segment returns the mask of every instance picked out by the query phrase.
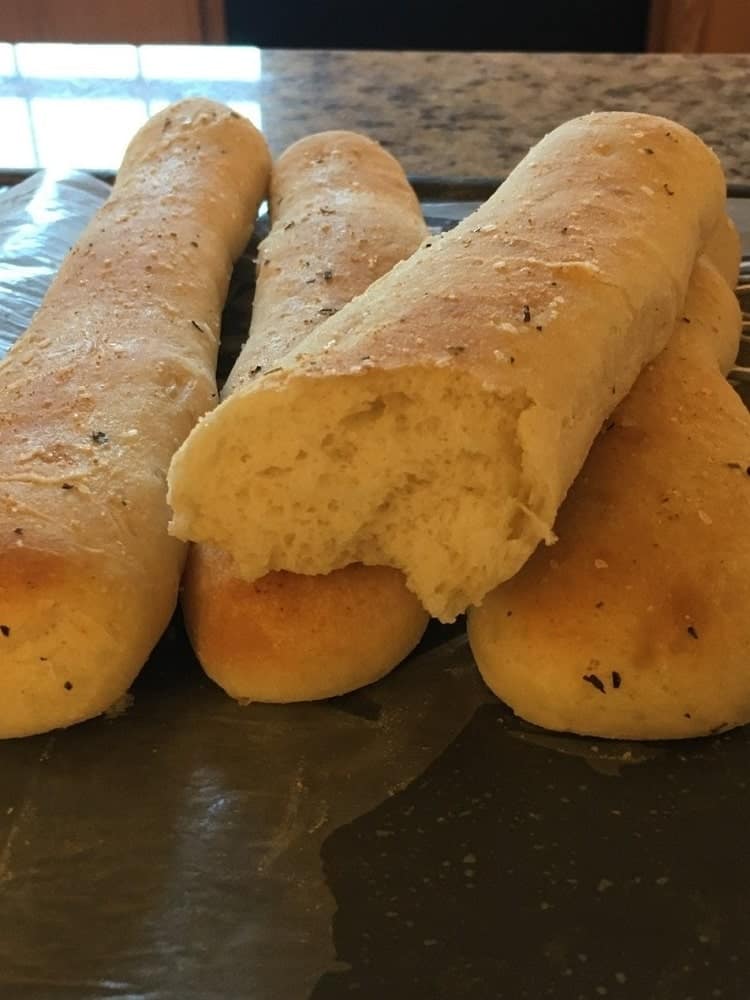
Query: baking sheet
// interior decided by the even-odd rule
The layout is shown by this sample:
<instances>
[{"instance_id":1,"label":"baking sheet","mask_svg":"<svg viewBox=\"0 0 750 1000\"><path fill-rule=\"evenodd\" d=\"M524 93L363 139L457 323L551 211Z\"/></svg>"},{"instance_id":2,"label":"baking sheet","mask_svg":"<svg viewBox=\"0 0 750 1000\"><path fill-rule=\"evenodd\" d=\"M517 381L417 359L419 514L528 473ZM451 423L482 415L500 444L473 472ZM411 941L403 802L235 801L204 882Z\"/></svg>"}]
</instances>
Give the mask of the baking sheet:
<instances>
[{"instance_id":1,"label":"baking sheet","mask_svg":"<svg viewBox=\"0 0 750 1000\"><path fill-rule=\"evenodd\" d=\"M521 723L482 686L460 627L432 626L418 652L379 684L327 703L293 706L237 706L204 677L193 658L177 616L133 689L134 703L122 714L46 736L0 743L0 998L11 1000L231 1000L487 998L583 1000L614 996L631 1000L746 1000L750 992L750 921L745 832L750 824L750 729L678 744L633 744L557 736ZM457 213L432 190L431 221Z\"/></svg>"}]
</instances>

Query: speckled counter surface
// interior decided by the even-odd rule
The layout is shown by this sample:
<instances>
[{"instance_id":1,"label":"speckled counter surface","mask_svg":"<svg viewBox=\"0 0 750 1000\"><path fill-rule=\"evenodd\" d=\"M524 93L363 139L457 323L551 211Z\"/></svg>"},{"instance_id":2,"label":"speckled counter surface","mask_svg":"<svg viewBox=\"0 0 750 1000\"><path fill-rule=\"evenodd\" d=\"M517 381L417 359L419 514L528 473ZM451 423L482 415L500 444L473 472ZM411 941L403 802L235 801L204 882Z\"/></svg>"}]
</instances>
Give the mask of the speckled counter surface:
<instances>
[{"instance_id":1,"label":"speckled counter surface","mask_svg":"<svg viewBox=\"0 0 750 1000\"><path fill-rule=\"evenodd\" d=\"M263 74L260 85L264 127L276 150L305 132L335 126L369 131L398 155L408 171L456 176L505 175L534 141L564 120L594 110L641 110L674 118L694 130L717 149L731 181L750 180L750 127L746 110L750 80L750 55L707 56L466 53L399 53L263 52Z\"/></svg>"},{"instance_id":2,"label":"speckled counter surface","mask_svg":"<svg viewBox=\"0 0 750 1000\"><path fill-rule=\"evenodd\" d=\"M271 51L237 47L84 46L61 48L38 45L14 46L0 44L0 167L26 168L57 163L86 168L116 170L127 140L148 115L181 96L205 95L231 104L261 125L276 153L302 135L327 128L349 128L370 133L393 151L411 173L456 176L505 176L533 142L566 119L596 109L636 109L673 117L699 133L720 154L730 181L750 181L750 139L746 103L750 74L750 55L632 55Z\"/></svg>"}]
</instances>

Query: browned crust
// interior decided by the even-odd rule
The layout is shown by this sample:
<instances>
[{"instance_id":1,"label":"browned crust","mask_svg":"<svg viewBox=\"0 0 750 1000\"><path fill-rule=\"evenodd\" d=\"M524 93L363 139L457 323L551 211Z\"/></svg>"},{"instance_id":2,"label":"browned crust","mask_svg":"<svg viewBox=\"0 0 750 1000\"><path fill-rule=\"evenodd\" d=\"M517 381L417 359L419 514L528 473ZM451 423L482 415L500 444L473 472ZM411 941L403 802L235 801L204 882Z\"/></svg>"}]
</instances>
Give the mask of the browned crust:
<instances>
[{"instance_id":1,"label":"browned crust","mask_svg":"<svg viewBox=\"0 0 750 1000\"><path fill-rule=\"evenodd\" d=\"M274 701L303 700L328 697L376 680L399 662L419 642L427 617L418 600L405 589L402 575L391 568L354 565L324 576L311 577L283 572L272 573L251 584L234 576L230 557L210 546L193 546L183 582L182 602L189 634L197 655L211 677L234 696Z\"/></svg>"}]
</instances>

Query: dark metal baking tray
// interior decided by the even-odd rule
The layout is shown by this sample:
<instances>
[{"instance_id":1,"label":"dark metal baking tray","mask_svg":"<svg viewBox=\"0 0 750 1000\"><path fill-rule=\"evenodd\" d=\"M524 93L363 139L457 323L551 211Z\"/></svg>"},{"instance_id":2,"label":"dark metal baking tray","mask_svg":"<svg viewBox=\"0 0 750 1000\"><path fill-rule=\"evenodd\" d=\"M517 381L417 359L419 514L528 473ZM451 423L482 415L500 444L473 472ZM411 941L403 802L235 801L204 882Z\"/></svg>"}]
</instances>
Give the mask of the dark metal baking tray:
<instances>
[{"instance_id":1,"label":"dark metal baking tray","mask_svg":"<svg viewBox=\"0 0 750 1000\"><path fill-rule=\"evenodd\" d=\"M750 827L750 729L683 743L619 743L555 735L521 723L481 685L461 628L432 626L417 653L378 685L323 703L292 706L235 705L204 676L193 659L178 614L133 689L134 702L124 713L46 736L0 743L0 999L5 1000L340 1000L356 997L372 1000L514 1000L622 998L626 1000L746 1000L750 994L750 880L745 831ZM434 223L457 214L448 202L467 203L485 196L476 183L429 181L419 187Z\"/></svg>"}]
</instances>

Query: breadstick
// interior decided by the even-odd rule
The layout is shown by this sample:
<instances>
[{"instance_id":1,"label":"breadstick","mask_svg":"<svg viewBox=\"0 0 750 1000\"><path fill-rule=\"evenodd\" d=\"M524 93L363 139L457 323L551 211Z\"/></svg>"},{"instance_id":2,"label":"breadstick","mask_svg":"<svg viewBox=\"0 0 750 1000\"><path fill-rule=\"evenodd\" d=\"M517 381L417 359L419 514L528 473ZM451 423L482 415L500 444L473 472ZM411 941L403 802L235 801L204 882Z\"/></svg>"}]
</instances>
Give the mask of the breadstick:
<instances>
[{"instance_id":1,"label":"breadstick","mask_svg":"<svg viewBox=\"0 0 750 1000\"><path fill-rule=\"evenodd\" d=\"M704 256L695 268L685 309L665 350L644 372L603 429L560 511L558 522L559 543L549 552L537 551L518 575L495 590L469 617L469 638L486 683L524 719L548 728L606 737L660 739L705 735L750 721L750 674L746 666L750 641L750 414L722 374L731 365L739 339L740 317L737 299L726 282ZM720 256L737 262L736 243Z\"/></svg>"},{"instance_id":2,"label":"breadstick","mask_svg":"<svg viewBox=\"0 0 750 1000\"><path fill-rule=\"evenodd\" d=\"M229 554L209 545L192 546L183 585L182 602L188 634L205 671L234 698L275 702L317 699L340 694L374 681L398 664L420 639L429 618L414 595L407 590L401 573L389 567L348 566L325 576L303 576L276 571L251 584L238 578ZM249 338L224 388L223 399L238 390L259 369L271 367L327 315L331 315L416 248L427 233L418 202L397 162L376 143L350 132L328 132L302 139L287 150L273 166L270 202L274 228L260 247L252 322Z\"/></svg>"},{"instance_id":3,"label":"breadstick","mask_svg":"<svg viewBox=\"0 0 750 1000\"><path fill-rule=\"evenodd\" d=\"M166 472L173 453L199 416L216 402L215 365L221 313L233 262L246 244L271 166L264 140L248 121L223 106L199 99L176 103L151 119L131 141L111 195L64 262L32 324L0 366L0 658L4 688L0 704L0 737L20 736L69 725L102 713L125 693L166 626L175 606L186 547L167 534Z\"/></svg>"},{"instance_id":4,"label":"breadstick","mask_svg":"<svg viewBox=\"0 0 750 1000\"><path fill-rule=\"evenodd\" d=\"M197 425L172 462L169 479L174 532L178 537L211 542L232 551L241 575L254 580L272 569L322 574L354 561L400 568L427 610L447 622L520 569L540 540L552 542L554 517L602 422L629 390L642 367L663 348L682 309L695 258L724 210L725 184L717 158L694 134L666 120L637 113L592 114L562 126L539 143L484 206L441 239L427 240L418 252L321 325L279 363L280 371L257 374Z\"/></svg>"}]
</instances>

